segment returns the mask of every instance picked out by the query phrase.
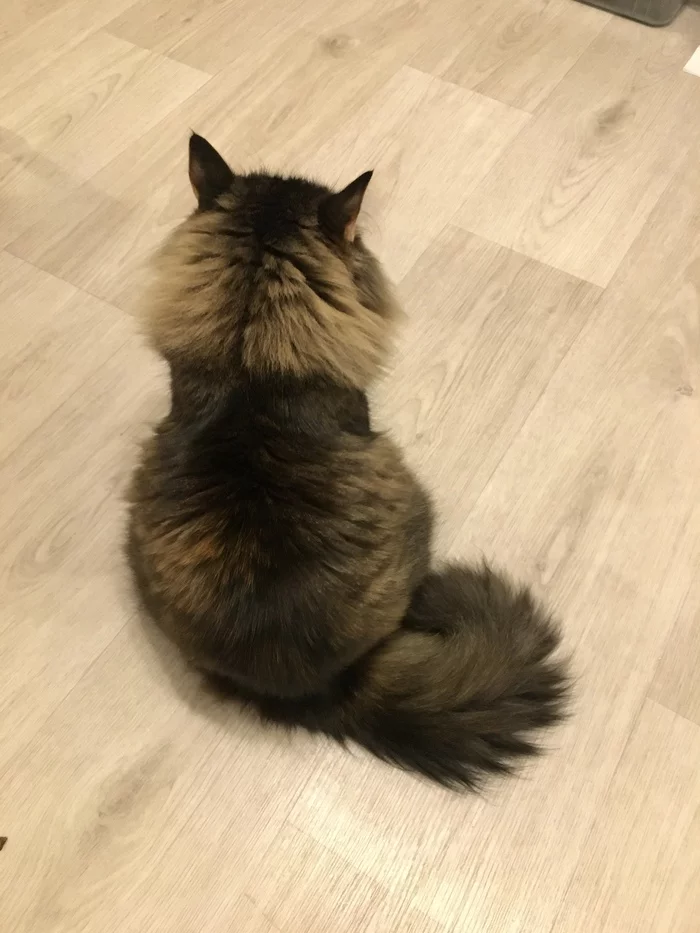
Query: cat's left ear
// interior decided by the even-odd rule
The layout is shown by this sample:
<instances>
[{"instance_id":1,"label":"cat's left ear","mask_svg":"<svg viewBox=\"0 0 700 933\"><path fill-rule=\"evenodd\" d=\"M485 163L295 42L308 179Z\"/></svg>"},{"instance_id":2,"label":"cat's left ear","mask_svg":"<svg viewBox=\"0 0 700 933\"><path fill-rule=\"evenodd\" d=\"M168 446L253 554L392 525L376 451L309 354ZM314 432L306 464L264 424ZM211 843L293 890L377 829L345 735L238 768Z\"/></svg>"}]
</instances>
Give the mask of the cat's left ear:
<instances>
[{"instance_id":1,"label":"cat's left ear","mask_svg":"<svg viewBox=\"0 0 700 933\"><path fill-rule=\"evenodd\" d=\"M374 172L368 170L357 178L341 191L330 195L321 202L319 209L319 219L322 225L332 236L351 243L355 238L357 222L365 192Z\"/></svg>"},{"instance_id":2,"label":"cat's left ear","mask_svg":"<svg viewBox=\"0 0 700 933\"><path fill-rule=\"evenodd\" d=\"M226 162L207 140L193 132L189 142L189 178L200 208L205 209L211 208L218 197L231 186L234 179L234 174Z\"/></svg>"}]
</instances>

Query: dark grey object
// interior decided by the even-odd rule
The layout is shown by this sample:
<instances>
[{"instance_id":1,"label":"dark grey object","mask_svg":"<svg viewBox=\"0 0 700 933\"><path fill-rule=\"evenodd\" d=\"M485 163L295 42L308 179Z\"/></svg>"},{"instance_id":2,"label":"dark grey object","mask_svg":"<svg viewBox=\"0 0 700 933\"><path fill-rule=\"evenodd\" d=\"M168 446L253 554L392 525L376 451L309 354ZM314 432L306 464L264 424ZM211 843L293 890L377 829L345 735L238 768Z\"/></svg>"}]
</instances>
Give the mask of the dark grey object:
<instances>
[{"instance_id":1,"label":"dark grey object","mask_svg":"<svg viewBox=\"0 0 700 933\"><path fill-rule=\"evenodd\" d=\"M622 15L653 26L661 26L669 24L675 17L686 0L582 0L582 1L616 14Z\"/></svg>"}]
</instances>

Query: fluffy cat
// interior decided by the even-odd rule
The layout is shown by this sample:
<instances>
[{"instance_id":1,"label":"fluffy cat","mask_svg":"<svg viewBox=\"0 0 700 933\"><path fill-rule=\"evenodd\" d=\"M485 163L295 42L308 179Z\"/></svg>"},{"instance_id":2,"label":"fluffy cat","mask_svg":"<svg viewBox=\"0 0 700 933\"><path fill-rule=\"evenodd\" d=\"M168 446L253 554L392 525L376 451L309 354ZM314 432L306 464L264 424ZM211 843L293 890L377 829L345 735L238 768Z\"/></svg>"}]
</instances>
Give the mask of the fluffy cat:
<instances>
[{"instance_id":1,"label":"fluffy cat","mask_svg":"<svg viewBox=\"0 0 700 933\"><path fill-rule=\"evenodd\" d=\"M337 193L305 179L260 173L235 174L205 139L191 135L188 172L199 206L171 235L155 260L155 282L147 302L147 327L153 347L170 364L172 409L146 444L132 483L128 551L138 587L154 619L196 667L273 720L359 743L382 758L450 786L476 788L487 773L509 771L518 758L537 752L532 735L562 718L567 691L566 668L551 656L558 644L557 630L532 596L486 566L431 568L432 511L430 501L392 440L371 428L366 392L386 362L398 310L390 285L355 227L370 171Z\"/></svg>"}]
</instances>

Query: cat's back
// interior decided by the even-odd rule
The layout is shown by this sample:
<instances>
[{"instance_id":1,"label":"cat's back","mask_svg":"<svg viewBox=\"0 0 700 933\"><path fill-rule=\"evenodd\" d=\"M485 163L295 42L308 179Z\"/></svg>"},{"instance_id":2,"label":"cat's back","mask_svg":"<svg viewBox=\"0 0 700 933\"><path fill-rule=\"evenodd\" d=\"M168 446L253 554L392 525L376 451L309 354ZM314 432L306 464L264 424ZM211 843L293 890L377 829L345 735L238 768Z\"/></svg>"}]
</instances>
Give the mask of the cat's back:
<instances>
[{"instance_id":1,"label":"cat's back","mask_svg":"<svg viewBox=\"0 0 700 933\"><path fill-rule=\"evenodd\" d=\"M213 410L195 417L174 411L160 424L145 446L131 489L131 537L143 572L166 597L168 602L184 612L205 613L255 592L260 600L265 593L284 591L286 583L349 564L356 549L368 546L371 536L383 536L386 510L379 486L386 456L386 439L370 431L365 394L326 386L289 387L263 400L248 389L232 395Z\"/></svg>"}]
</instances>

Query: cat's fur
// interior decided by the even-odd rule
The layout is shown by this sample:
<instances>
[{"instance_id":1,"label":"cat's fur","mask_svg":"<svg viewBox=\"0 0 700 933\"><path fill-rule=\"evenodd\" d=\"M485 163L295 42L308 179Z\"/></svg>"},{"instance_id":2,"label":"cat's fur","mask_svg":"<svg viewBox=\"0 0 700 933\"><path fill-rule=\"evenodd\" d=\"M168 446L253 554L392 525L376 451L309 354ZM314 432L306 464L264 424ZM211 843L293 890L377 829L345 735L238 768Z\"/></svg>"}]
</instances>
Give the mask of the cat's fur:
<instances>
[{"instance_id":1,"label":"cat's fur","mask_svg":"<svg viewBox=\"0 0 700 933\"><path fill-rule=\"evenodd\" d=\"M156 281L146 307L150 341L171 367L172 408L144 449L131 490L129 554L139 588L154 618L193 664L272 719L360 743L379 756L449 785L475 787L486 773L509 770L515 758L535 752L532 733L560 719L566 691L565 670L551 656L558 643L557 631L532 597L487 567L431 569L432 512L429 500L389 437L371 429L366 392L386 361L398 309L388 282L354 227L370 172L337 194L307 180L263 174L235 175L207 141L193 134L190 144L190 178L200 206L169 238L156 260Z\"/></svg>"}]
</instances>

